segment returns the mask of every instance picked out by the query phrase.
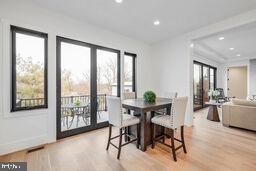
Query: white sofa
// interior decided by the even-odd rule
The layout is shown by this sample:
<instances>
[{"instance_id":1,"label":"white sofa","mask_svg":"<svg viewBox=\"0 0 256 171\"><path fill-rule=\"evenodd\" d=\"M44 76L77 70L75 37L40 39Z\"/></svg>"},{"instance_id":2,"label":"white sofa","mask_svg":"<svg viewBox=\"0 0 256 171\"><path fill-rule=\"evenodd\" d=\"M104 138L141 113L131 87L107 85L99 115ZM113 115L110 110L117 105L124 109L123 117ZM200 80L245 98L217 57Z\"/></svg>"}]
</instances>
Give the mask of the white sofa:
<instances>
[{"instance_id":1,"label":"white sofa","mask_svg":"<svg viewBox=\"0 0 256 171\"><path fill-rule=\"evenodd\" d=\"M245 100L237 99L232 99L231 102L224 103L222 107L222 122L224 126L232 126L246 129L256 131L256 101Z\"/></svg>"}]
</instances>

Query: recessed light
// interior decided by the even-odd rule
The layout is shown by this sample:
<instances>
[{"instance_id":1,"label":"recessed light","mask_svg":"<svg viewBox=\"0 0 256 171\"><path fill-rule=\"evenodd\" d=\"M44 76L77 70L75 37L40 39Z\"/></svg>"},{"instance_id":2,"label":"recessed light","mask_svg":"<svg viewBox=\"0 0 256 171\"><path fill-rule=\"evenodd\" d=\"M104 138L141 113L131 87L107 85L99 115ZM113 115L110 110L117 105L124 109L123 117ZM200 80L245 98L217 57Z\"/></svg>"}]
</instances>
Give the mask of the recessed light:
<instances>
[{"instance_id":1,"label":"recessed light","mask_svg":"<svg viewBox=\"0 0 256 171\"><path fill-rule=\"evenodd\" d=\"M159 20L155 20L154 23L154 25L159 25L160 23L160 21Z\"/></svg>"},{"instance_id":2,"label":"recessed light","mask_svg":"<svg viewBox=\"0 0 256 171\"><path fill-rule=\"evenodd\" d=\"M117 4L118 3L122 3L124 1L122 0L115 0Z\"/></svg>"},{"instance_id":3,"label":"recessed light","mask_svg":"<svg viewBox=\"0 0 256 171\"><path fill-rule=\"evenodd\" d=\"M194 44L192 42L190 45L191 48L194 48Z\"/></svg>"},{"instance_id":4,"label":"recessed light","mask_svg":"<svg viewBox=\"0 0 256 171\"><path fill-rule=\"evenodd\" d=\"M239 57L242 55L238 54L236 55Z\"/></svg>"},{"instance_id":5,"label":"recessed light","mask_svg":"<svg viewBox=\"0 0 256 171\"><path fill-rule=\"evenodd\" d=\"M235 49L233 48L229 48L231 51Z\"/></svg>"},{"instance_id":6,"label":"recessed light","mask_svg":"<svg viewBox=\"0 0 256 171\"><path fill-rule=\"evenodd\" d=\"M226 38L222 37L219 37L219 40L224 40Z\"/></svg>"}]
</instances>

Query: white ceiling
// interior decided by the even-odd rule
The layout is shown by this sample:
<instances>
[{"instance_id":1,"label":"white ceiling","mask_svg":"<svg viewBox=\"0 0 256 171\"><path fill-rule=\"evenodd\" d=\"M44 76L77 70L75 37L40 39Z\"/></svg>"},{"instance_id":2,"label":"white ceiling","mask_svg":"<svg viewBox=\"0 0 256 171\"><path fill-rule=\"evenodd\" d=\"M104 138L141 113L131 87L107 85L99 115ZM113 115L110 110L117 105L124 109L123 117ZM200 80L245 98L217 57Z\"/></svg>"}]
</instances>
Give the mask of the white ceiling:
<instances>
[{"instance_id":1,"label":"white ceiling","mask_svg":"<svg viewBox=\"0 0 256 171\"><path fill-rule=\"evenodd\" d=\"M64 14L69 16L101 27L148 43L154 43L170 37L178 35L222 20L224 19L256 8L256 0L123 0L123 3L118 4L113 0L27 0L39 5ZM161 23L157 27L152 24L155 19L159 19Z\"/></svg>"},{"instance_id":2,"label":"white ceiling","mask_svg":"<svg viewBox=\"0 0 256 171\"><path fill-rule=\"evenodd\" d=\"M202 56L209 57L218 61L222 61L229 60L229 61L236 60L247 59L256 58L256 23L253 23L239 27L206 37L199 39L194 42L194 51ZM219 37L223 37L226 39L222 40L219 40ZM231 52L230 48L235 48ZM241 56L237 56L237 54L240 54Z\"/></svg>"}]
</instances>

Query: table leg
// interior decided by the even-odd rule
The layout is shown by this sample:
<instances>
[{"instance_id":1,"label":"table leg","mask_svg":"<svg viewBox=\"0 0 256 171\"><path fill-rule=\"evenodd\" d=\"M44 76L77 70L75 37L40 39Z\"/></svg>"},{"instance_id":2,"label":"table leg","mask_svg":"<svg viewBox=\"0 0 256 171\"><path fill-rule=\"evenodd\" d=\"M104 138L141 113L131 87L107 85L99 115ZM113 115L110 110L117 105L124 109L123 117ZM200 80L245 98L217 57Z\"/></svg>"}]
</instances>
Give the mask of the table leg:
<instances>
[{"instance_id":1,"label":"table leg","mask_svg":"<svg viewBox=\"0 0 256 171\"><path fill-rule=\"evenodd\" d=\"M127 130L128 135L131 135L131 127L129 126L128 125ZM127 112L127 114L131 115L129 114L131 114L131 110L128 109ZM128 136L126 136L127 141L130 141L130 137Z\"/></svg>"},{"instance_id":2,"label":"table leg","mask_svg":"<svg viewBox=\"0 0 256 171\"><path fill-rule=\"evenodd\" d=\"M217 105L210 105L209 107L208 116L207 114L207 119L212 121L219 122L220 122L219 116L218 112Z\"/></svg>"},{"instance_id":3,"label":"table leg","mask_svg":"<svg viewBox=\"0 0 256 171\"><path fill-rule=\"evenodd\" d=\"M146 121L147 117L147 113L145 112L146 113L142 113L141 116L141 132L140 136L141 136L140 142L141 148L142 151L146 151L147 147L146 137L147 125Z\"/></svg>"}]
</instances>

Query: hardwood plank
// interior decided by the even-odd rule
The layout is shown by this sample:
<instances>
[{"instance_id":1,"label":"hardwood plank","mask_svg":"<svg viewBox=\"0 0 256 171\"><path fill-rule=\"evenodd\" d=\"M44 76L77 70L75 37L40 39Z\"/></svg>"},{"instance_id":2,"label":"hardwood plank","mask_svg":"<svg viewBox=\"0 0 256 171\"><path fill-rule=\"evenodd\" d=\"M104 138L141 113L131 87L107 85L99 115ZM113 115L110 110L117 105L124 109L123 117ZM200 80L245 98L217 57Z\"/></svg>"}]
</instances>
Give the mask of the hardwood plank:
<instances>
[{"instance_id":1,"label":"hardwood plank","mask_svg":"<svg viewBox=\"0 0 256 171\"><path fill-rule=\"evenodd\" d=\"M182 149L177 151L177 162L173 161L170 149L157 142L154 150L149 147L145 153L137 149L135 143L123 147L120 160L116 160L117 150L110 146L109 151L105 151L108 135L108 128L101 129L61 140L55 143L46 145L44 149L27 154L26 151L22 151L0 157L0 161L28 161L28 171L67 171L74 170L81 171L85 170L94 171L118 170L123 171L127 170L152 171L178 170L187 171L206 171L204 170L233 171L239 170L248 171L252 171L256 170L256 133L240 129L223 127L220 123L207 120L207 111L199 111L197 116L195 116L193 127L185 128L184 134L187 151L185 155ZM113 128L113 135L118 135L118 129ZM179 137L181 130L177 130L174 135ZM170 143L170 139L166 139L166 143ZM179 146L179 142L176 142L175 146ZM116 145L119 141L113 141Z\"/></svg>"}]
</instances>

